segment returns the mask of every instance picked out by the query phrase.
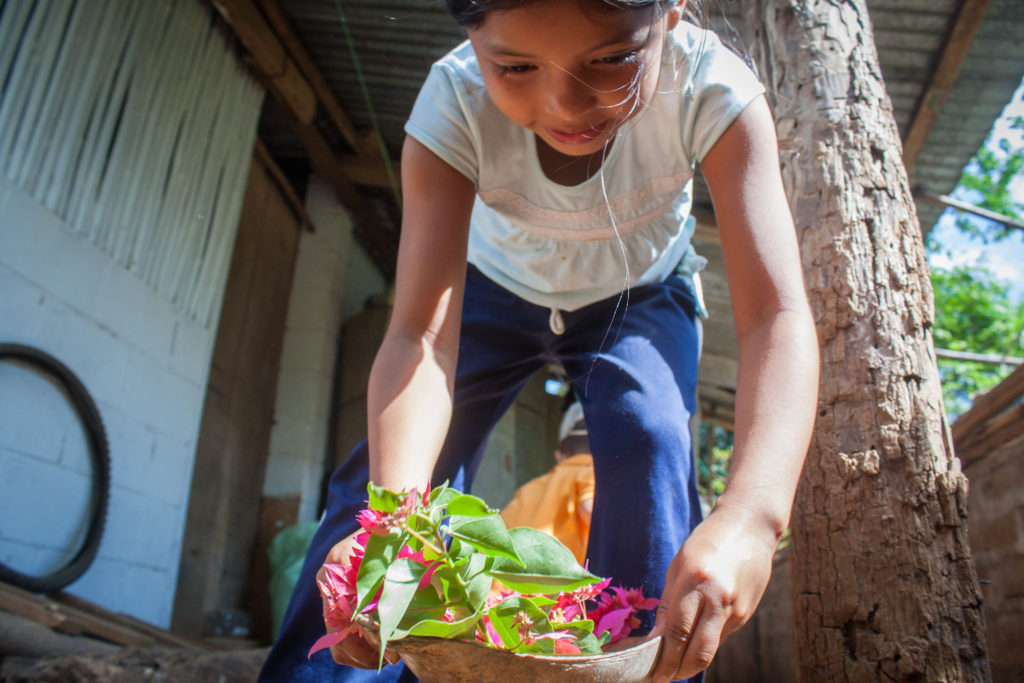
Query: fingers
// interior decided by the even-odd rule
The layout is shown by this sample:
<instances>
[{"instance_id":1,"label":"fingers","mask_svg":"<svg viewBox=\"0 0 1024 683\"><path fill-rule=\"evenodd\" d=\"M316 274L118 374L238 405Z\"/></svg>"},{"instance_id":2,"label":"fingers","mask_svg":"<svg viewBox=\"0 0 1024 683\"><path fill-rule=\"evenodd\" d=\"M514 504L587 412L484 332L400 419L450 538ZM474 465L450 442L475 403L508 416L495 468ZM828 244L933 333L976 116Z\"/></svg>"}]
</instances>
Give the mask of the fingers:
<instances>
[{"instance_id":1,"label":"fingers","mask_svg":"<svg viewBox=\"0 0 1024 683\"><path fill-rule=\"evenodd\" d=\"M679 604L671 604L664 596L658 608L655 625L651 635L661 635L663 640L658 661L652 676L654 683L663 683L685 677L682 673L687 657L691 655L694 634L698 632L697 627L702 609L702 595L695 590L688 591Z\"/></svg>"},{"instance_id":2,"label":"fingers","mask_svg":"<svg viewBox=\"0 0 1024 683\"><path fill-rule=\"evenodd\" d=\"M331 647L332 658L339 664L364 669L376 669L379 664L379 650L371 645L357 632L350 635L339 643Z\"/></svg>"}]
</instances>

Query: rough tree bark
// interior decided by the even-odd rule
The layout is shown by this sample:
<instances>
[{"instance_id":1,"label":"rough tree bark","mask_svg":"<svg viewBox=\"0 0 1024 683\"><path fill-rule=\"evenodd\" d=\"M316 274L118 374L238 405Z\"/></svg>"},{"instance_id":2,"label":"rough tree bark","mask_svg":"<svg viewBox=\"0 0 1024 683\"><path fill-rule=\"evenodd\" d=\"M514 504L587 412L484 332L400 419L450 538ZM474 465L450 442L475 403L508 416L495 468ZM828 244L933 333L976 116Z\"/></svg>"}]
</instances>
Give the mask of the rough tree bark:
<instances>
[{"instance_id":1,"label":"rough tree bark","mask_svg":"<svg viewBox=\"0 0 1024 683\"><path fill-rule=\"evenodd\" d=\"M864 0L747 0L751 51L768 88L779 131L784 178L799 237L805 277L821 344L822 368L818 419L794 510L792 563L798 669L802 681L975 681L989 678L980 593L967 539L966 480L953 453L944 413L932 342L932 297L924 250L890 104L883 84Z\"/></svg>"}]
</instances>

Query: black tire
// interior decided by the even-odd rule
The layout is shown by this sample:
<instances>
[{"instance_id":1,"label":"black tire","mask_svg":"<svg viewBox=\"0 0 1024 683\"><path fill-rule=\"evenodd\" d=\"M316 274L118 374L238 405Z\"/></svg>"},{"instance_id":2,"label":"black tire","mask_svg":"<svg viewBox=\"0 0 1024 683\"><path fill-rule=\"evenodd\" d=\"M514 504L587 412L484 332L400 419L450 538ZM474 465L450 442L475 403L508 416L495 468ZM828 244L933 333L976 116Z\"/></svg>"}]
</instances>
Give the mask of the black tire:
<instances>
[{"instance_id":1,"label":"black tire","mask_svg":"<svg viewBox=\"0 0 1024 683\"><path fill-rule=\"evenodd\" d=\"M98 409L82 383L67 366L48 354L36 348L14 343L0 343L0 361L15 360L29 365L42 374L52 379L67 392L68 397L86 431L93 468L92 487L92 506L88 530L81 546L67 564L54 572L41 576L26 575L0 563L0 580L36 593L56 593L80 577L92 563L98 550L105 526L109 498L110 480L110 462L108 441Z\"/></svg>"}]
</instances>

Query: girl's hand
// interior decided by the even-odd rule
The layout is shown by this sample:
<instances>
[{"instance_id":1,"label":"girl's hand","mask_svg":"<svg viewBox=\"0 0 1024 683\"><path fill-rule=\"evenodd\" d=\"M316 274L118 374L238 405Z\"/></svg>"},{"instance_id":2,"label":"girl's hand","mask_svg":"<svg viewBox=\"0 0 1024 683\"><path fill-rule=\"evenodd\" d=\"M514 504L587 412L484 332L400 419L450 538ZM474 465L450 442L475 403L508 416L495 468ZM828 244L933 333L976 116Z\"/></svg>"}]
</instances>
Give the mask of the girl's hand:
<instances>
[{"instance_id":1,"label":"girl's hand","mask_svg":"<svg viewBox=\"0 0 1024 683\"><path fill-rule=\"evenodd\" d=\"M770 576L777 539L760 516L750 510L716 508L712 514L694 530L674 559L666 573L665 588L650 637L663 635L662 650L653 675L653 683L689 678L708 667L725 638L749 620L764 593Z\"/></svg>"},{"instance_id":2,"label":"girl's hand","mask_svg":"<svg viewBox=\"0 0 1024 683\"><path fill-rule=\"evenodd\" d=\"M379 649L362 637L358 629L330 648L331 654L335 662L341 665L364 669L377 669L379 662ZM332 547L325 560L325 564L339 564L349 567L357 533L353 533ZM389 651L385 651L385 660L389 663L396 663L399 659L398 655ZM327 633L336 632L338 629L325 620ZM317 574L318 583L324 579L325 568L321 567ZM327 609L327 601L323 598L325 614Z\"/></svg>"}]
</instances>

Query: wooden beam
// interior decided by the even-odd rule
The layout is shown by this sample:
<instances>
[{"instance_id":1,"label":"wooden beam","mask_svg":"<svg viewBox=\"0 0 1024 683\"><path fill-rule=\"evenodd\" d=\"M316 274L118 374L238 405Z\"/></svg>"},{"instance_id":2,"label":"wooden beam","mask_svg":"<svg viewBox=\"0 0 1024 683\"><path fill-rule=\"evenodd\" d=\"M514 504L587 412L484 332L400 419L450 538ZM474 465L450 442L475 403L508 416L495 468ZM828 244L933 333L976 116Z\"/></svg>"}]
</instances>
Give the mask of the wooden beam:
<instances>
[{"instance_id":1,"label":"wooden beam","mask_svg":"<svg viewBox=\"0 0 1024 683\"><path fill-rule=\"evenodd\" d=\"M294 120L291 127L306 151L313 169L329 183L338 195L339 199L353 215L355 232L363 244L370 252L388 280L393 279L397 258L397 239L393 239L372 211L364 198L350 181L346 175L339 159L330 148L327 142L312 124L302 124Z\"/></svg>"},{"instance_id":2,"label":"wooden beam","mask_svg":"<svg viewBox=\"0 0 1024 683\"><path fill-rule=\"evenodd\" d=\"M277 0L258 0L260 7L274 31L286 47L287 51L311 85L319 103L345 140L355 151L356 157L363 160L355 175L348 176L356 184L387 188L396 194L396 200L400 202L400 188L393 185L389 174L388 161L378 138L372 131L368 134L361 134L336 98L331 88L291 25ZM391 163L396 182L399 177L396 161ZM363 182L362 178L366 178L372 182Z\"/></svg>"},{"instance_id":3,"label":"wooden beam","mask_svg":"<svg viewBox=\"0 0 1024 683\"><path fill-rule=\"evenodd\" d=\"M919 188L914 193L915 198L939 205L953 208L959 211L973 214L1001 224L1012 229L1024 230L1024 221L1007 216L957 200L951 197Z\"/></svg>"},{"instance_id":4,"label":"wooden beam","mask_svg":"<svg viewBox=\"0 0 1024 683\"><path fill-rule=\"evenodd\" d=\"M387 189L393 189L387 171L380 162L380 158L372 159L348 155L340 157L340 164L343 172L354 184ZM396 176L400 177L400 163L393 160L392 167Z\"/></svg>"},{"instance_id":5,"label":"wooden beam","mask_svg":"<svg viewBox=\"0 0 1024 683\"><path fill-rule=\"evenodd\" d=\"M376 150L364 150L366 141L360 134L348 115L337 101L326 80L287 19L277 0L259 0L259 6L273 30L308 82L327 115L337 128L349 146L361 157L366 151L379 157Z\"/></svg>"},{"instance_id":6,"label":"wooden beam","mask_svg":"<svg viewBox=\"0 0 1024 683\"><path fill-rule=\"evenodd\" d=\"M996 365L1011 365L1018 366L1024 364L1024 358L1009 356L1000 354L980 353L976 353L936 348L935 351L937 357L953 360L982 363Z\"/></svg>"},{"instance_id":7,"label":"wooden beam","mask_svg":"<svg viewBox=\"0 0 1024 683\"><path fill-rule=\"evenodd\" d=\"M255 154L261 161L271 177L278 186L299 222L301 226L308 228L311 232L315 231L315 227L301 200L296 194L290 182L270 154L263 143L257 138L255 149Z\"/></svg>"},{"instance_id":8,"label":"wooden beam","mask_svg":"<svg viewBox=\"0 0 1024 683\"><path fill-rule=\"evenodd\" d=\"M281 105L282 114L303 147L313 169L329 183L353 217L355 234L369 251L387 279L392 279L397 258L397 240L374 213L351 181L333 148L317 129L313 121L317 104L317 94L302 72L300 62L307 60L306 69L315 71L312 61L304 51L296 57L289 50L288 44L279 37L252 0L211 0L214 7L223 16L251 56L254 67L267 83L267 87ZM283 14L275 20L284 26ZM357 144L356 151L364 151Z\"/></svg>"},{"instance_id":9,"label":"wooden beam","mask_svg":"<svg viewBox=\"0 0 1024 683\"><path fill-rule=\"evenodd\" d=\"M971 433L982 428L987 422L998 415L1024 395L1024 364L1016 369L1000 383L975 400L973 406L952 425L951 431L955 443L963 443L965 439L970 437Z\"/></svg>"},{"instance_id":10,"label":"wooden beam","mask_svg":"<svg viewBox=\"0 0 1024 683\"><path fill-rule=\"evenodd\" d=\"M954 84L988 9L991 0L963 0L929 84L919 103L911 123L907 129L903 145L903 159L908 172L913 168L932 128Z\"/></svg>"},{"instance_id":11,"label":"wooden beam","mask_svg":"<svg viewBox=\"0 0 1024 683\"><path fill-rule=\"evenodd\" d=\"M283 44L250 0L211 0L213 6L228 23L252 58L253 67L275 97L296 119L304 124L312 123L316 110L316 95Z\"/></svg>"}]
</instances>

